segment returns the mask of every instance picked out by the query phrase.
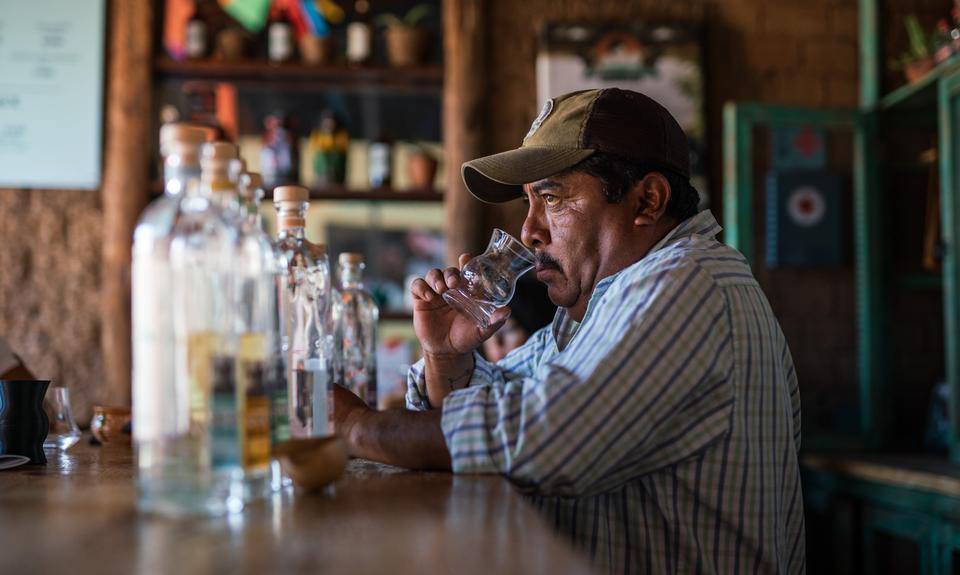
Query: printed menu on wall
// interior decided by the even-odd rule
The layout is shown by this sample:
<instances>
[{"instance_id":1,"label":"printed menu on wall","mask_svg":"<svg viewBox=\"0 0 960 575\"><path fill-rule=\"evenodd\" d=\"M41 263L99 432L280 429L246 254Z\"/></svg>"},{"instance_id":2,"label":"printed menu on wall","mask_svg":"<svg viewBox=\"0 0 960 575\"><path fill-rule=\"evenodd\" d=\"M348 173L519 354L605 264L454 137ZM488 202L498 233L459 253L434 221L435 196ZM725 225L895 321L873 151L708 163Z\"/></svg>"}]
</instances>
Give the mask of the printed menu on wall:
<instances>
[{"instance_id":1,"label":"printed menu on wall","mask_svg":"<svg viewBox=\"0 0 960 575\"><path fill-rule=\"evenodd\" d=\"M93 189L99 187L101 175L103 94L104 80L105 0L0 0L0 187L55 188Z\"/></svg>"}]
</instances>

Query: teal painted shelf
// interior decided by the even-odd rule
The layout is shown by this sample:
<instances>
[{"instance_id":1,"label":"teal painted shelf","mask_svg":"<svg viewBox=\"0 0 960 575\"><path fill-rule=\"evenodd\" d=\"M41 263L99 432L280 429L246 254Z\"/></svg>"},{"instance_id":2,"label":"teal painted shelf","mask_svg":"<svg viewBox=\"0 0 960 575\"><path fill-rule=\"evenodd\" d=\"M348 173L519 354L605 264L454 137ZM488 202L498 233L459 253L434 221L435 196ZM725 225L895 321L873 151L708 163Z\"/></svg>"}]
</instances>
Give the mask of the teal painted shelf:
<instances>
[{"instance_id":1,"label":"teal painted shelf","mask_svg":"<svg viewBox=\"0 0 960 575\"><path fill-rule=\"evenodd\" d=\"M939 273L926 272L928 273L917 273L905 274L897 278L896 283L898 287L905 289L923 290L928 289L943 289L943 275Z\"/></svg>"},{"instance_id":2,"label":"teal painted shelf","mask_svg":"<svg viewBox=\"0 0 960 575\"><path fill-rule=\"evenodd\" d=\"M917 82L902 86L888 93L879 100L877 108L882 111L899 111L930 112L935 113L937 98L937 83L940 78L949 74L960 68L960 59L954 57L937 66Z\"/></svg>"}]
</instances>

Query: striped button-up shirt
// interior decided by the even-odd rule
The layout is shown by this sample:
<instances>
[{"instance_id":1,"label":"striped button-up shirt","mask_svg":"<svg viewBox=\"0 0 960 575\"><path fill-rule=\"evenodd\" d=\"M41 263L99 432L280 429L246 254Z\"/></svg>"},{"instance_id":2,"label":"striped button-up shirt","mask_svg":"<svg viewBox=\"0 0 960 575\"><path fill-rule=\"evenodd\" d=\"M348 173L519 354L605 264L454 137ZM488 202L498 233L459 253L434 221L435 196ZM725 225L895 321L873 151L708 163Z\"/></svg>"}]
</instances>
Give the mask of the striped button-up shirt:
<instances>
[{"instance_id":1,"label":"striped button-up shirt","mask_svg":"<svg viewBox=\"0 0 960 575\"><path fill-rule=\"evenodd\" d=\"M552 323L495 365L478 356L469 387L450 393L443 402L442 427L455 473L501 473L523 488L556 531L609 573L803 573L805 566L803 509L797 454L800 443L800 406L797 379L788 346L771 309L742 254L714 239L721 228L707 210L681 223L641 260L598 283L579 325L561 307ZM409 373L407 402L410 409L428 409L422 361Z\"/></svg>"}]
</instances>

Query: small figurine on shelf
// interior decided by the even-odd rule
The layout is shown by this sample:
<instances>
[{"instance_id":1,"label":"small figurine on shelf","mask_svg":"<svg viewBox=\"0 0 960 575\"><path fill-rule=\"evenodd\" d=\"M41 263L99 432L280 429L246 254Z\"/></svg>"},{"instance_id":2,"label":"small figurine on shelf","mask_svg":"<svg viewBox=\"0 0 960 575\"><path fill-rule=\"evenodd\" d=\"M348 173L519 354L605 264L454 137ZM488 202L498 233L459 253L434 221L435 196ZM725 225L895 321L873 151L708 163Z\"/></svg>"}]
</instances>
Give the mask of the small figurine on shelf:
<instances>
[{"instance_id":1,"label":"small figurine on shelf","mask_svg":"<svg viewBox=\"0 0 960 575\"><path fill-rule=\"evenodd\" d=\"M263 146L261 150L261 173L266 187L271 189L279 185L297 183L299 173L299 155L297 139L286 118L281 112L266 117L264 121L265 130L263 136Z\"/></svg>"},{"instance_id":2,"label":"small figurine on shelf","mask_svg":"<svg viewBox=\"0 0 960 575\"><path fill-rule=\"evenodd\" d=\"M372 51L372 31L370 23L368 0L357 0L354 4L354 15L353 19L346 29L346 58L348 63L352 65L362 65L369 62Z\"/></svg>"},{"instance_id":3,"label":"small figurine on shelf","mask_svg":"<svg viewBox=\"0 0 960 575\"><path fill-rule=\"evenodd\" d=\"M345 182L347 154L349 142L349 137L347 132L330 109L324 109L321 114L317 128L311 133L309 143L309 157L311 158L316 184L320 186L341 185Z\"/></svg>"},{"instance_id":4,"label":"small figurine on shelf","mask_svg":"<svg viewBox=\"0 0 960 575\"><path fill-rule=\"evenodd\" d=\"M392 145L390 141L381 134L378 138L370 142L368 148L368 170L369 184L371 188L389 188L392 183Z\"/></svg>"},{"instance_id":5,"label":"small figurine on shelf","mask_svg":"<svg viewBox=\"0 0 960 575\"><path fill-rule=\"evenodd\" d=\"M185 31L185 56L189 59L198 59L205 58L208 54L208 44L209 32L207 24L199 12L196 1L193 4L193 11L190 17L187 21Z\"/></svg>"}]
</instances>

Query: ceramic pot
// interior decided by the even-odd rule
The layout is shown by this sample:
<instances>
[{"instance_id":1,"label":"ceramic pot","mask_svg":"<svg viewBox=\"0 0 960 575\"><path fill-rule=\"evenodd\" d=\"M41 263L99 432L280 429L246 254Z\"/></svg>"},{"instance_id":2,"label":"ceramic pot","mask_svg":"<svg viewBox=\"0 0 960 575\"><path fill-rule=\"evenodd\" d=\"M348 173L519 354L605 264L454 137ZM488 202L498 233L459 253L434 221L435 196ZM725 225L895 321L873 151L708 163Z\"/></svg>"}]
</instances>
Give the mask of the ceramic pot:
<instances>
[{"instance_id":1,"label":"ceramic pot","mask_svg":"<svg viewBox=\"0 0 960 575\"><path fill-rule=\"evenodd\" d=\"M413 28L397 26L390 26L385 31L388 61L392 67L403 67L421 64L425 61L428 52L430 36L428 30L423 28Z\"/></svg>"},{"instance_id":2,"label":"ceramic pot","mask_svg":"<svg viewBox=\"0 0 960 575\"><path fill-rule=\"evenodd\" d=\"M427 191L432 190L438 166L437 160L429 154L424 152L417 152L410 155L407 162L408 179L412 188L418 190Z\"/></svg>"},{"instance_id":3,"label":"ceramic pot","mask_svg":"<svg viewBox=\"0 0 960 575\"><path fill-rule=\"evenodd\" d=\"M904 69L904 73L906 78L909 83L914 83L920 80L929 72L934 68L935 64L933 58L924 58L926 59L916 60L911 62L906 65Z\"/></svg>"},{"instance_id":4,"label":"ceramic pot","mask_svg":"<svg viewBox=\"0 0 960 575\"><path fill-rule=\"evenodd\" d=\"M127 427L131 421L131 411L129 407L93 406L94 413L90 425L91 432L98 441L104 444L114 443L121 444L131 444L131 434Z\"/></svg>"},{"instance_id":5,"label":"ceramic pot","mask_svg":"<svg viewBox=\"0 0 960 575\"><path fill-rule=\"evenodd\" d=\"M306 34L300 38L299 44L301 57L304 63L312 65L320 65L329 64L334 61L335 44L331 37L320 37Z\"/></svg>"}]
</instances>

